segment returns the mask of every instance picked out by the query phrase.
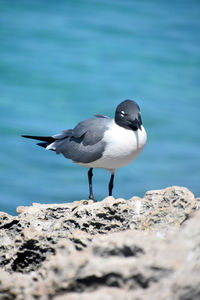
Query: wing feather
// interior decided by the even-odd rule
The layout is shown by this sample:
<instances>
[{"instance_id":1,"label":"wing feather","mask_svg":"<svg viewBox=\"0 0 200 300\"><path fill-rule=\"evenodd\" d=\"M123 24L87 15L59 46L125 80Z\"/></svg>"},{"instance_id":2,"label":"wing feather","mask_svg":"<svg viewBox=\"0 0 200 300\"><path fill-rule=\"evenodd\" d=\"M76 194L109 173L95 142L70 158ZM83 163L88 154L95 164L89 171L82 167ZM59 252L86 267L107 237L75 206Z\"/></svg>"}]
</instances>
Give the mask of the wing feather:
<instances>
[{"instance_id":1,"label":"wing feather","mask_svg":"<svg viewBox=\"0 0 200 300\"><path fill-rule=\"evenodd\" d=\"M76 162L88 163L96 160L101 157L105 147L105 143L103 141L104 132L108 129L111 119L107 118L92 118L94 119L89 119L81 122L77 124L77 125L70 133L66 138L56 140L52 145L52 148L55 149L57 154L62 153L65 157L70 159Z\"/></svg>"}]
</instances>

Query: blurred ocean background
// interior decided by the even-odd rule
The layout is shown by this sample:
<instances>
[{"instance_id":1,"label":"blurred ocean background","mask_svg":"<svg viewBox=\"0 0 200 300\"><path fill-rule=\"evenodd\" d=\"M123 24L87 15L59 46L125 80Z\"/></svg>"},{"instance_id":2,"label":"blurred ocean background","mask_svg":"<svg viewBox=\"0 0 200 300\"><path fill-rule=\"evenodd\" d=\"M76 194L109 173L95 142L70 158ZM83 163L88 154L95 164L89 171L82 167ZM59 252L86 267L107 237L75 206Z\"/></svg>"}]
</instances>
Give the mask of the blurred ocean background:
<instances>
[{"instance_id":1,"label":"blurred ocean background","mask_svg":"<svg viewBox=\"0 0 200 300\"><path fill-rule=\"evenodd\" d=\"M60 156L36 146L34 141L22 139L20 134L45 135L55 134L64 129L73 128L77 122L92 117L95 113L113 116L116 106L123 100L129 98L138 102L142 112L143 122L148 134L148 143L142 154L131 164L117 171L113 196L128 199L134 195L143 196L147 190L164 188L173 185L187 186L196 196L200 195L200 1L194 0L188 1L124 0L71 0L61 1L17 0L0 0L0 135L1 139L0 152L0 210L16 215L16 207L22 205L30 205L34 202L47 203L61 203L88 198L87 170L78 166ZM94 170L94 194L99 202L107 195L107 187L110 174L103 170Z\"/></svg>"}]
</instances>

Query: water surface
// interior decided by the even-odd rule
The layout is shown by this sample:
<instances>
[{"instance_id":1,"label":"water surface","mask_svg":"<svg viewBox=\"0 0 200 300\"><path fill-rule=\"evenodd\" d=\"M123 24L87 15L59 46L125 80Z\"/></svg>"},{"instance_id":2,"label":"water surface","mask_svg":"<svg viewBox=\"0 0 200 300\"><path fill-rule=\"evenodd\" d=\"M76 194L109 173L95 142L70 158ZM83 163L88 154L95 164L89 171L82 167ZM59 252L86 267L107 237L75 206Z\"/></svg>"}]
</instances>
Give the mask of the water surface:
<instances>
[{"instance_id":1,"label":"water surface","mask_svg":"<svg viewBox=\"0 0 200 300\"><path fill-rule=\"evenodd\" d=\"M100 1L95 0L77 1L0 1L0 132L1 136L0 159L0 210L15 214L16 207L20 205L29 205L33 202L48 203L58 203L84 199L88 197L87 170L78 166L63 158L34 145L34 142L23 140L21 134L49 135L57 133L63 129L72 128L81 120L89 118L96 113L113 116L115 108L122 100L129 98L138 102L141 108L144 125L148 134L148 143L141 156L128 166L117 171L113 196L128 199L134 195L143 196L148 189L159 189L174 185L186 186L193 191L196 196L200 195L199 179L200 175L200 135L199 124L200 102L200 20L200 1L124 1L120 0ZM94 175L94 193L100 202L107 194L107 186L110 174L103 170L95 170Z\"/></svg>"}]
</instances>

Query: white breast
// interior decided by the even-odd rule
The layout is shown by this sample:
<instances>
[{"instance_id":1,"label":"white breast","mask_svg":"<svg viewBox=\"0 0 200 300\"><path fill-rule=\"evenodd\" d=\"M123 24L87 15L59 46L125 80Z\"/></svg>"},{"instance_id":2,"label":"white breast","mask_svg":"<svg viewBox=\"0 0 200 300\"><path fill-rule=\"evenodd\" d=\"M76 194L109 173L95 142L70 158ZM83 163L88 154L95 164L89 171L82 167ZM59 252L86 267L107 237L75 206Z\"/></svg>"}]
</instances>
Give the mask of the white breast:
<instances>
[{"instance_id":1,"label":"white breast","mask_svg":"<svg viewBox=\"0 0 200 300\"><path fill-rule=\"evenodd\" d=\"M147 138L146 131L142 125L141 130L134 131L125 129L117 124L113 121L109 129L105 133L103 140L105 141L106 145L105 149L101 158L94 162L87 164L81 164L82 166L86 166L99 168L103 168L108 170L113 171L118 168L122 167L128 164L138 156L144 147L146 143Z\"/></svg>"}]
</instances>

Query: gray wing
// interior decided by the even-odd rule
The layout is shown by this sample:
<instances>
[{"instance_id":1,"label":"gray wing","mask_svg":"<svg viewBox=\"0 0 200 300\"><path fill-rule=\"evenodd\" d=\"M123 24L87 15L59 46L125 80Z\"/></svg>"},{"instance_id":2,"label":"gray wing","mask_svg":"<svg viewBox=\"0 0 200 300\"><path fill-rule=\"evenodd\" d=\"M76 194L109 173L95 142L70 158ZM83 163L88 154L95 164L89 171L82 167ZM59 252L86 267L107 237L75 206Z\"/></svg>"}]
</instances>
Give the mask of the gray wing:
<instances>
[{"instance_id":1,"label":"gray wing","mask_svg":"<svg viewBox=\"0 0 200 300\"><path fill-rule=\"evenodd\" d=\"M103 140L104 132L108 129L110 122L111 124L112 119L108 118L100 118L94 118L83 121L77 124L75 128L71 130L65 130L60 134L53 136L57 140L51 145L56 151L57 155L58 154L62 153L65 157L70 159L76 162L85 163L89 163L94 161L100 158L105 148L105 144Z\"/></svg>"}]
</instances>

